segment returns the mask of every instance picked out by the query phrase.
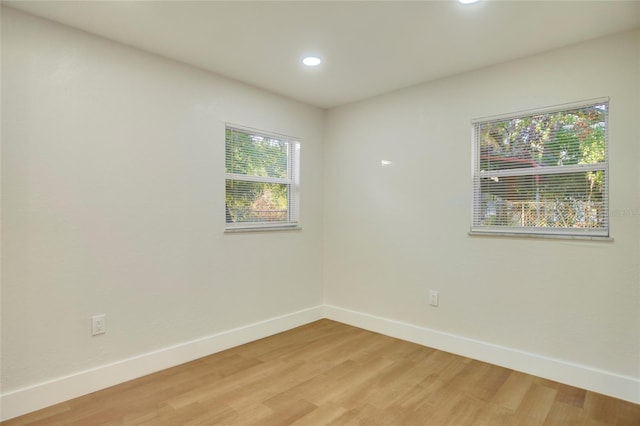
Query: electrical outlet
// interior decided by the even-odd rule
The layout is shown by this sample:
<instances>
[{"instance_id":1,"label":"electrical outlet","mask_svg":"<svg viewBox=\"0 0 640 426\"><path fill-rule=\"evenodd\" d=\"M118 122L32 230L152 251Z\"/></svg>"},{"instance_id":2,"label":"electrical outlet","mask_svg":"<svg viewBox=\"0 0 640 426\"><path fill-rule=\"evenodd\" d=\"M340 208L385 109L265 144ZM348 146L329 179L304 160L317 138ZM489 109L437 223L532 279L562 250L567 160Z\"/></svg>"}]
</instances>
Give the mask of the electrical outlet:
<instances>
[{"instance_id":1,"label":"electrical outlet","mask_svg":"<svg viewBox=\"0 0 640 426\"><path fill-rule=\"evenodd\" d=\"M439 294L438 290L429 290L429 305L437 307L439 304Z\"/></svg>"},{"instance_id":2,"label":"electrical outlet","mask_svg":"<svg viewBox=\"0 0 640 426\"><path fill-rule=\"evenodd\" d=\"M102 315L98 315L92 316L92 334L93 336L106 333L106 315L104 314L100 314Z\"/></svg>"}]
</instances>

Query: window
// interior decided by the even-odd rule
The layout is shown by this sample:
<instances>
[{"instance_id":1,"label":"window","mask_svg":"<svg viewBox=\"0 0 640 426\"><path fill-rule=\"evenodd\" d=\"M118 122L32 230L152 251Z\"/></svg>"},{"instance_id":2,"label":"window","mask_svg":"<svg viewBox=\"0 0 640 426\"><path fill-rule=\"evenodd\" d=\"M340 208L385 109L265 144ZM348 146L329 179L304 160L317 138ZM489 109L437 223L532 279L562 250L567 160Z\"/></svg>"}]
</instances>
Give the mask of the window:
<instances>
[{"instance_id":1,"label":"window","mask_svg":"<svg viewBox=\"0 0 640 426\"><path fill-rule=\"evenodd\" d=\"M580 103L513 115L474 121L474 144L472 233L504 233L604 237L609 236L608 191L608 99L600 99Z\"/></svg>"},{"instance_id":2,"label":"window","mask_svg":"<svg viewBox=\"0 0 640 426\"><path fill-rule=\"evenodd\" d=\"M291 138L255 130L227 125L225 141L225 185L226 229L280 228L296 226L298 221L299 143Z\"/></svg>"}]
</instances>

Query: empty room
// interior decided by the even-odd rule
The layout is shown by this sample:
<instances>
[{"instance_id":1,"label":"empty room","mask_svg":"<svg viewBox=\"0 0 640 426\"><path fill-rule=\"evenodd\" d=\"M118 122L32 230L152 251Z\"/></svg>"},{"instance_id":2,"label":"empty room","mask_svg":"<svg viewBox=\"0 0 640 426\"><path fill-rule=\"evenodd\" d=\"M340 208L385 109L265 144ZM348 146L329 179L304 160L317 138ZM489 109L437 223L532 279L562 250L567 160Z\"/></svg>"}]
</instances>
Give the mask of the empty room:
<instances>
[{"instance_id":1,"label":"empty room","mask_svg":"<svg viewBox=\"0 0 640 426\"><path fill-rule=\"evenodd\" d=\"M640 1L25 1L1 0L1 247L0 422L8 425L640 425Z\"/></svg>"}]
</instances>

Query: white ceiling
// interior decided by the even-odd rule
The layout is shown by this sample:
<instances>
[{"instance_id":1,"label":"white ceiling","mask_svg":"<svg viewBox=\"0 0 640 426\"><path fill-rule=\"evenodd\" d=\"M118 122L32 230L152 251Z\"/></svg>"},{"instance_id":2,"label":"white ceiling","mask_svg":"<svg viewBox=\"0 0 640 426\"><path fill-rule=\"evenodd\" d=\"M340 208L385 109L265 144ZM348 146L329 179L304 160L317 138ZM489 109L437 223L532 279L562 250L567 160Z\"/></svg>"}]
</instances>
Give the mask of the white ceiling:
<instances>
[{"instance_id":1,"label":"white ceiling","mask_svg":"<svg viewBox=\"0 0 640 426\"><path fill-rule=\"evenodd\" d=\"M151 52L175 59L315 106L329 108L430 80L534 54L605 35L640 27L640 1L485 1L465 6L455 1L356 1L290 1L286 2L246 1L5 1L3 4ZM307 69L299 63L306 53L323 57L324 63L314 69Z\"/></svg>"}]
</instances>

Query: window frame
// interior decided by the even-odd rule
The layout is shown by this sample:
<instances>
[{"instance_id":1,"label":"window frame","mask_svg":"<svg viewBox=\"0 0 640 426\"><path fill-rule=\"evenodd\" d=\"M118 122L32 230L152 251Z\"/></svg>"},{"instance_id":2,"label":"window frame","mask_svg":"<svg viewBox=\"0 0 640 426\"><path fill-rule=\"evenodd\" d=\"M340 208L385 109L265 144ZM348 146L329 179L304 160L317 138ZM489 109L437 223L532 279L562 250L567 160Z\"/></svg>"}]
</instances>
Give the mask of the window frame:
<instances>
[{"instance_id":1,"label":"window frame","mask_svg":"<svg viewBox=\"0 0 640 426\"><path fill-rule=\"evenodd\" d=\"M300 167L300 142L298 138L245 126L225 122L225 232L262 231L297 230L301 229L299 221ZM243 133L250 136L258 136L278 140L287 143L287 178L281 178L234 173L227 173L226 136L229 130ZM254 182L287 185L287 219L282 221L227 222L228 213L226 184L228 180L240 182Z\"/></svg>"},{"instance_id":2,"label":"window frame","mask_svg":"<svg viewBox=\"0 0 640 426\"><path fill-rule=\"evenodd\" d=\"M611 216L609 206L609 125L610 103L609 97L597 98L547 107L481 118L472 120L472 190L470 235L482 235L526 237L561 238L601 240L610 240L610 220ZM605 125L604 138L604 161L596 163L559 166L536 166L533 174L534 167L518 168L506 168L487 171L481 170L481 141L479 137L481 126L503 121L528 118L532 116L572 111L604 104L607 106L604 118ZM537 227L494 225L481 225L479 215L481 211L482 195L481 183L483 179L501 177L533 176L554 175L558 176L591 171L603 171L602 201L605 226L601 229L597 228L560 227L543 226Z\"/></svg>"}]
</instances>

